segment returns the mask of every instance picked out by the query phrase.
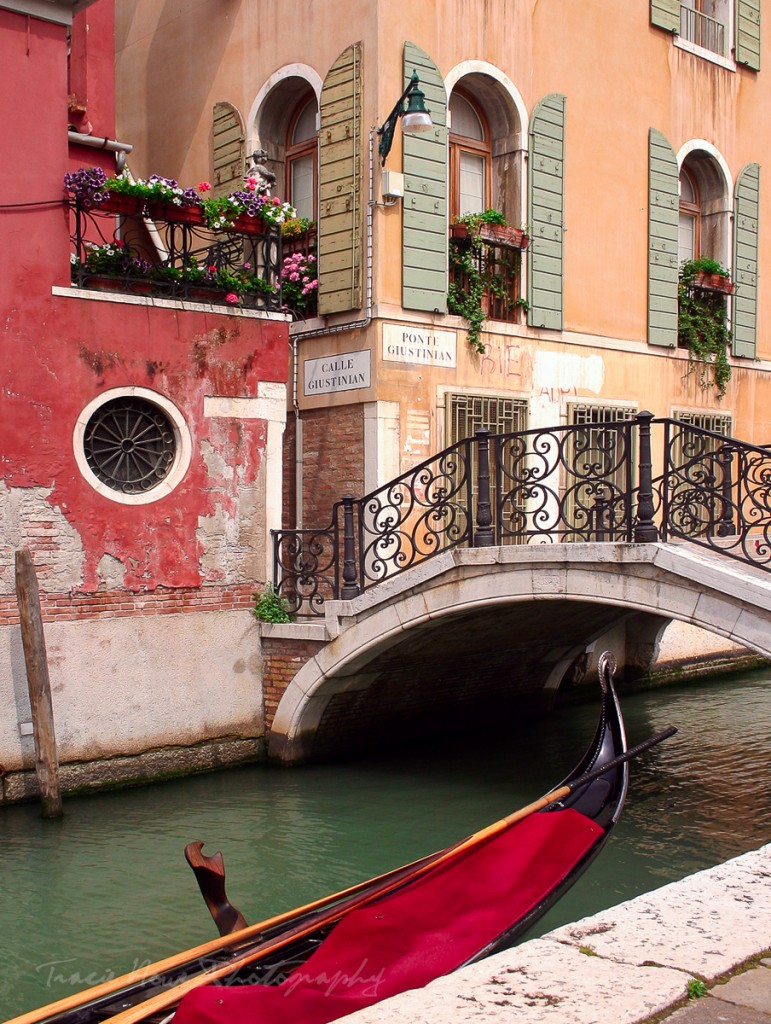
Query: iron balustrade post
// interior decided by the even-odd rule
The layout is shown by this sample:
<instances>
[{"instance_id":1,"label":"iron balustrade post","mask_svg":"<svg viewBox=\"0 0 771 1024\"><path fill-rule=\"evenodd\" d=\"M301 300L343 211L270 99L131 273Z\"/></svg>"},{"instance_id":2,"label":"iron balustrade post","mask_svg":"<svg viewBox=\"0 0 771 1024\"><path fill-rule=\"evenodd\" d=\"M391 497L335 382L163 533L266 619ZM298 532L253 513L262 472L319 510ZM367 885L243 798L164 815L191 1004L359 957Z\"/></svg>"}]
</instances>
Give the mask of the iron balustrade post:
<instances>
[{"instance_id":1,"label":"iron balustrade post","mask_svg":"<svg viewBox=\"0 0 771 1024\"><path fill-rule=\"evenodd\" d=\"M477 465L477 503L476 526L473 538L473 547L493 546L494 542L492 526L489 451L489 430L482 428L475 431L475 439L477 443L478 460Z\"/></svg>"},{"instance_id":2,"label":"iron balustrade post","mask_svg":"<svg viewBox=\"0 0 771 1024\"><path fill-rule=\"evenodd\" d=\"M353 494L347 494L342 496L344 519L343 560L343 583L340 593L341 600L349 600L359 595L360 591L356 562L356 552L353 503L355 499Z\"/></svg>"},{"instance_id":3,"label":"iron balustrade post","mask_svg":"<svg viewBox=\"0 0 771 1024\"><path fill-rule=\"evenodd\" d=\"M651 424L654 415L646 410L638 414L636 418L639 430L638 494L637 520L634 531L634 542L639 543L649 543L658 541L659 535L653 517L654 511L652 473Z\"/></svg>"},{"instance_id":4,"label":"iron balustrade post","mask_svg":"<svg viewBox=\"0 0 771 1024\"><path fill-rule=\"evenodd\" d=\"M733 521L731 497L733 486L732 476L733 450L731 446L726 444L722 446L716 456L722 472L721 483L721 513L717 533L719 537L733 536L737 530Z\"/></svg>"}]
</instances>

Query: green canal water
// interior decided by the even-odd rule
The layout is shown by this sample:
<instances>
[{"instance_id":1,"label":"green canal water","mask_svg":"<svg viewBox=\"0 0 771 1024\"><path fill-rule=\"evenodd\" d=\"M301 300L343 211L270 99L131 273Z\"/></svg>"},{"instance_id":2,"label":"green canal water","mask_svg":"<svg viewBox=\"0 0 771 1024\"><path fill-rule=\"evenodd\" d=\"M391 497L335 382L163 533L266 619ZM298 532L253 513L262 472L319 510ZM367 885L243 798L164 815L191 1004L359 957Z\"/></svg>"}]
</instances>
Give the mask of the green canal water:
<instances>
[{"instance_id":1,"label":"green canal water","mask_svg":"<svg viewBox=\"0 0 771 1024\"><path fill-rule=\"evenodd\" d=\"M6 1019L216 935L182 853L185 843L198 838L206 843L205 852L224 851L231 899L251 922L308 901L442 847L540 795L566 774L592 737L596 707L566 708L534 726L478 732L418 751L401 750L364 761L286 770L259 765L104 795L65 800L65 817L57 822L43 821L36 806L0 808L0 1019ZM626 696L623 703L629 743L635 743L673 723L680 733L634 763L625 813L611 840L591 869L539 925L534 936L771 841L771 670Z\"/></svg>"}]
</instances>

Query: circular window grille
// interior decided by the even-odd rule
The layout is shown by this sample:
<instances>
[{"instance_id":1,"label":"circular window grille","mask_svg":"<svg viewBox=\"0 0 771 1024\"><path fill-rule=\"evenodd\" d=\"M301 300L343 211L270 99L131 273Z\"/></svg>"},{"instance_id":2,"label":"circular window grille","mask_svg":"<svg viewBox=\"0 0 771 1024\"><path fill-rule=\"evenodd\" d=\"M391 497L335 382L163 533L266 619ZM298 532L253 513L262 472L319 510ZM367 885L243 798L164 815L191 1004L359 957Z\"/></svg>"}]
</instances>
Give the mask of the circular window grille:
<instances>
[{"instance_id":1,"label":"circular window grille","mask_svg":"<svg viewBox=\"0 0 771 1024\"><path fill-rule=\"evenodd\" d=\"M167 476L174 465L177 447L174 425L164 411L151 402L136 396L123 396L106 402L93 412L86 425L83 442L84 452L89 468L98 479L112 489L127 495L144 493L155 487Z\"/></svg>"}]
</instances>

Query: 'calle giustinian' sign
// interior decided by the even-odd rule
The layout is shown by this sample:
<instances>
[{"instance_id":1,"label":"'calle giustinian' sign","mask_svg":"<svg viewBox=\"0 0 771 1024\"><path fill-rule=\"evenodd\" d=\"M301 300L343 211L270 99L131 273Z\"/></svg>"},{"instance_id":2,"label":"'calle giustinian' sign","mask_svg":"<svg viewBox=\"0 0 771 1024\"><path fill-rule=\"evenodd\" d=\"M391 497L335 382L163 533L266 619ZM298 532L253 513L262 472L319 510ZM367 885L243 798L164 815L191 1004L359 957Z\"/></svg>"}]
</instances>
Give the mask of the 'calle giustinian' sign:
<instances>
[{"instance_id":1,"label":"'calle giustinian' sign","mask_svg":"<svg viewBox=\"0 0 771 1024\"><path fill-rule=\"evenodd\" d=\"M304 395L312 395L347 391L371 387L370 350L351 352L304 360Z\"/></svg>"},{"instance_id":2,"label":"'calle giustinian' sign","mask_svg":"<svg viewBox=\"0 0 771 1024\"><path fill-rule=\"evenodd\" d=\"M383 324L382 355L384 360L389 361L434 365L451 368L456 366L456 352L457 340L455 332L412 327L395 324Z\"/></svg>"}]
</instances>

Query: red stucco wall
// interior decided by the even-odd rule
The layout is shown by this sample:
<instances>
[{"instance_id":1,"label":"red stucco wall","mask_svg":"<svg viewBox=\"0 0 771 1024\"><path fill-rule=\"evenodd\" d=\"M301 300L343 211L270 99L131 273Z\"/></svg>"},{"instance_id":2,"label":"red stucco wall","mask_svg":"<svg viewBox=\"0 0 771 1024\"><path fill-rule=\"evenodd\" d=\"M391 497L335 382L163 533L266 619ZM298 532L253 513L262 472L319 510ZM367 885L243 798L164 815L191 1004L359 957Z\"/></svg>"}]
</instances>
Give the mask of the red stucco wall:
<instances>
[{"instance_id":1,"label":"red stucco wall","mask_svg":"<svg viewBox=\"0 0 771 1024\"><path fill-rule=\"evenodd\" d=\"M208 418L203 413L204 396L255 397L259 382L287 382L288 329L286 323L239 315L52 295L52 286L69 286L69 218L63 199L63 173L82 163L100 163L114 172L114 157L89 148L76 155L67 149L67 36L63 27L0 9L0 56L7 93L20 102L9 142L0 147L0 247L3 269L0 285L0 521L13 524L0 539L7 557L0 560L0 592L13 592L8 547L23 541L38 551L43 570L42 587L56 585L45 577L45 559L56 560L57 530L36 510L31 521L21 506L32 488L43 489L54 520L69 523L75 535L69 537L80 576L73 588L92 592L100 584L96 566L106 553L123 564L123 586L131 590L193 586L226 578L224 569L202 558L196 533L202 517L235 515L237 504L259 471L267 433L265 420ZM149 505L125 506L100 495L83 479L73 454L73 429L85 405L107 389L134 385L152 389L172 401L183 414L192 438L192 460L185 478L171 494ZM87 34L80 23L73 32L73 80L86 90L95 135L113 133L112 3L102 0L77 17L91 19Z\"/></svg>"}]
</instances>

